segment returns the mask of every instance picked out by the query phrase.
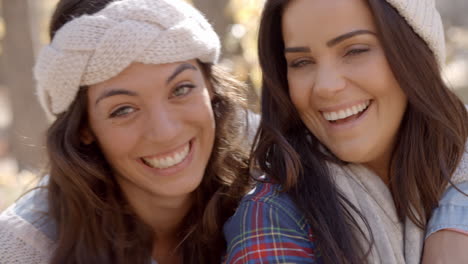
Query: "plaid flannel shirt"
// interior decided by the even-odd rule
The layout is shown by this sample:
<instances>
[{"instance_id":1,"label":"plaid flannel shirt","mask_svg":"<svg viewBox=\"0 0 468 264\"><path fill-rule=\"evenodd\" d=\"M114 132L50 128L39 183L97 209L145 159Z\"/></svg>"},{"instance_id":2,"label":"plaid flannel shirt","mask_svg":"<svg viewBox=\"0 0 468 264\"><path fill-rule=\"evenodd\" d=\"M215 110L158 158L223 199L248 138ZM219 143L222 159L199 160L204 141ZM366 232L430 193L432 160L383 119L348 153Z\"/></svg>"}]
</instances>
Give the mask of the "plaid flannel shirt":
<instances>
[{"instance_id":1,"label":"plaid flannel shirt","mask_svg":"<svg viewBox=\"0 0 468 264\"><path fill-rule=\"evenodd\" d=\"M241 201L241 203L235 214L226 222L223 229L228 245L225 263L232 264L279 263L321 263L320 258L317 253L313 235L311 229L304 216L297 208L287 194L279 191L280 186L268 183L258 183L257 187Z\"/></svg>"}]
</instances>

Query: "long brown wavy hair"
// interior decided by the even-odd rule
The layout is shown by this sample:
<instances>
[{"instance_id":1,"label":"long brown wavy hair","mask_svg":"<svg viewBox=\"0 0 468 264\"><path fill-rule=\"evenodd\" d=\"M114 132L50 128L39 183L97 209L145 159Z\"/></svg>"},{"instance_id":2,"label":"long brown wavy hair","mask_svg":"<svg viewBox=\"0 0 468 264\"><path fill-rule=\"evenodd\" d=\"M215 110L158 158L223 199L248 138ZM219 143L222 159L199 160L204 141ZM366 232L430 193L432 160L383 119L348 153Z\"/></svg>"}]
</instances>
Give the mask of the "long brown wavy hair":
<instances>
[{"instance_id":1,"label":"long brown wavy hair","mask_svg":"<svg viewBox=\"0 0 468 264\"><path fill-rule=\"evenodd\" d=\"M433 54L426 44L410 27L392 6L383 0L367 0L368 5L372 13L387 60L396 79L408 98L408 106L403 118L396 145L393 151L389 172L391 189L398 214L401 220L407 217L421 228L425 228L427 221L442 195L464 152L468 133L468 116L464 105L442 80L439 67ZM267 0L261 18L258 46L260 64L263 72L262 87L262 117L258 133L255 139L253 153L250 163L253 167L258 166L273 180L283 185L284 189L306 216L317 238L319 250L325 263L364 263L368 250L356 243L358 235L363 234L352 215L352 211L363 217L337 189L333 183L325 163L326 160L342 163L323 154L323 146L303 123L290 98L288 89L286 61L284 57L284 46L281 23L284 7L291 1L285 0ZM369 247L373 245L371 236Z\"/></svg>"},{"instance_id":2,"label":"long brown wavy hair","mask_svg":"<svg viewBox=\"0 0 468 264\"><path fill-rule=\"evenodd\" d=\"M84 264L97 263L150 263L154 238L153 231L139 218L126 200L116 180L108 163L97 144L86 145L80 141L80 132L88 126L87 113L87 87L82 87L69 109L58 116L47 132L47 146L50 163L49 181L47 187L48 193L49 215L57 226L57 246L54 251L51 263L80 263ZM240 83L218 68L212 65L200 63L205 77L212 82L214 93L212 103L216 125L214 148L201 183L195 192L195 203L183 222L184 226L178 235L183 242L178 247L183 256L183 263L219 263L225 251L225 242L221 232L223 223L232 215L241 197L248 189L248 147L244 137L247 131L244 88ZM50 25L50 37L52 38L57 30L70 20L83 14L91 14L99 11L114 0L63 0L58 3Z\"/></svg>"}]
</instances>

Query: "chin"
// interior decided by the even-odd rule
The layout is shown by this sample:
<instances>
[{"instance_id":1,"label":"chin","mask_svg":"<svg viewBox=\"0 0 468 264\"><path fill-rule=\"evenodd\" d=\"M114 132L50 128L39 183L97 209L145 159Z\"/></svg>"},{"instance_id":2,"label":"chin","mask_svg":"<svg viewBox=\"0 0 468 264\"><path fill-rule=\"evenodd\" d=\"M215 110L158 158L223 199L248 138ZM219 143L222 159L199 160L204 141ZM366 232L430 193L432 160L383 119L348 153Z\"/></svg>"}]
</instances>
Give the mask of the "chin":
<instances>
[{"instance_id":1,"label":"chin","mask_svg":"<svg viewBox=\"0 0 468 264\"><path fill-rule=\"evenodd\" d=\"M332 152L336 157L342 161L349 163L357 163L357 164L366 162L366 156L368 156L367 153L362 152L350 151L332 151Z\"/></svg>"}]
</instances>

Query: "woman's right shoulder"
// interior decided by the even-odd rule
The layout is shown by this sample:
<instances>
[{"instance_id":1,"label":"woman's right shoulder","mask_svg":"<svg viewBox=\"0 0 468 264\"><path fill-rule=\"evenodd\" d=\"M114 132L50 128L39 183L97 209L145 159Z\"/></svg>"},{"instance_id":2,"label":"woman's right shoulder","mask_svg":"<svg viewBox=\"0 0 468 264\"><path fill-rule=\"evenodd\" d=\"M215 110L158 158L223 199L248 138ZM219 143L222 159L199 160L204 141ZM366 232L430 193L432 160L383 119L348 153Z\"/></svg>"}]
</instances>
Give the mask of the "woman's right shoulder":
<instances>
[{"instance_id":1,"label":"woman's right shoulder","mask_svg":"<svg viewBox=\"0 0 468 264\"><path fill-rule=\"evenodd\" d=\"M54 244L49 231L51 223L40 209L42 205L42 195L37 189L27 194L0 214L0 263L23 263L27 264L38 263L48 263Z\"/></svg>"},{"instance_id":2,"label":"woman's right shoulder","mask_svg":"<svg viewBox=\"0 0 468 264\"><path fill-rule=\"evenodd\" d=\"M295 218L302 218L303 214L299 211L297 207L294 203L291 198L287 193L283 191L281 185L268 182L257 182L256 186L242 199L240 203L239 208L248 207L254 205L258 206L271 208L279 211L283 213L287 213L290 217Z\"/></svg>"},{"instance_id":3,"label":"woman's right shoulder","mask_svg":"<svg viewBox=\"0 0 468 264\"><path fill-rule=\"evenodd\" d=\"M255 189L243 198L238 208L233 216L225 223L223 231L228 244L226 262L230 264L237 263L248 263L250 264L264 262L265 263L316 263L317 254L316 254L314 238L310 227L304 215L295 205L287 193L281 190L281 186L270 183L258 183Z\"/></svg>"},{"instance_id":4,"label":"woman's right shoulder","mask_svg":"<svg viewBox=\"0 0 468 264\"><path fill-rule=\"evenodd\" d=\"M236 211L225 224L225 232L229 232L230 227L231 227L242 222L247 225L260 224L261 221L265 222L270 221L272 217L281 217L279 224L283 225L286 224L290 226L294 226L298 231L304 232L308 232L309 226L304 215L297 207L287 193L282 191L282 187L277 184L265 182L257 182L256 186L242 199ZM250 220L255 221L255 223L249 223Z\"/></svg>"}]
</instances>

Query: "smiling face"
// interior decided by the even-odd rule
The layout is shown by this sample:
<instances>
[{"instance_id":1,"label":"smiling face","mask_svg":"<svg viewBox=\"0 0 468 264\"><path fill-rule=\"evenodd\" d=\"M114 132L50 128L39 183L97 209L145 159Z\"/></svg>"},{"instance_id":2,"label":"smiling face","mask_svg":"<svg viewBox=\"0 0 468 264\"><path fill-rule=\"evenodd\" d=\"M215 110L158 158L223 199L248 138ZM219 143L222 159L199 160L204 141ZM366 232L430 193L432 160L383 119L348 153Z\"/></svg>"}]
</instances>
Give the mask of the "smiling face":
<instances>
[{"instance_id":1,"label":"smiling face","mask_svg":"<svg viewBox=\"0 0 468 264\"><path fill-rule=\"evenodd\" d=\"M155 65L149 65L134 63L114 78L90 87L88 93L89 130L83 134L83 141L88 142L96 140L109 163L115 172L117 180L126 194L131 200L141 196L158 197L188 197L200 184L213 147L215 132L215 122L210 99L210 92L201 69L196 60L178 63Z\"/></svg>"},{"instance_id":2,"label":"smiling face","mask_svg":"<svg viewBox=\"0 0 468 264\"><path fill-rule=\"evenodd\" d=\"M386 171L397 133L407 105L407 98L397 82L388 64L373 21L372 14L363 0L294 0L287 5L284 11L282 25L290 96L303 121L310 131L331 151L343 161L365 164L376 172Z\"/></svg>"}]
</instances>

